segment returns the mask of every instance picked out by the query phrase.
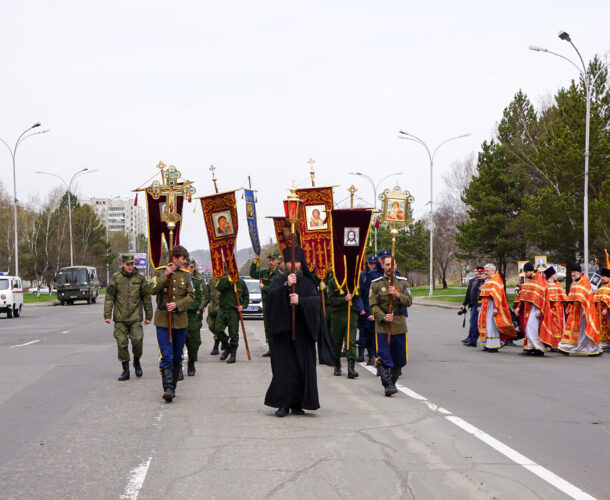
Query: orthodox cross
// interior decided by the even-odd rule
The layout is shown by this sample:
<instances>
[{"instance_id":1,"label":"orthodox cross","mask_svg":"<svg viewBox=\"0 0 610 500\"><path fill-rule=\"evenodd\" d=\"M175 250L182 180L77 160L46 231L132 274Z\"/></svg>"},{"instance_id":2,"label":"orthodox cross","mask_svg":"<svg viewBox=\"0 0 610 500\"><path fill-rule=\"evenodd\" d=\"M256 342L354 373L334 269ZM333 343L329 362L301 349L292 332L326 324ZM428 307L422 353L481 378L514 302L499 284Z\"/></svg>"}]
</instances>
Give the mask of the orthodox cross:
<instances>
[{"instance_id":1,"label":"orthodox cross","mask_svg":"<svg viewBox=\"0 0 610 500\"><path fill-rule=\"evenodd\" d=\"M173 228L182 217L177 212L177 199L180 195L189 199L196 193L191 181L185 181L179 184L178 180L182 174L173 166L166 167L161 161L157 167L161 170L161 174L163 179L163 183L155 182L147 188L147 192L151 194L154 199L158 199L164 195L167 201L167 206L161 218L162 221L167 223L168 227Z\"/></svg>"},{"instance_id":2,"label":"orthodox cross","mask_svg":"<svg viewBox=\"0 0 610 500\"><path fill-rule=\"evenodd\" d=\"M312 185L312 187L315 187L315 172L313 166L315 164L315 160L314 160L310 158L307 162L310 166L310 173Z\"/></svg>"},{"instance_id":3,"label":"orthodox cross","mask_svg":"<svg viewBox=\"0 0 610 500\"><path fill-rule=\"evenodd\" d=\"M215 173L216 167L213 165L211 165L209 169L212 173L212 179L216 193L218 193L217 180Z\"/></svg>"},{"instance_id":4,"label":"orthodox cross","mask_svg":"<svg viewBox=\"0 0 610 500\"><path fill-rule=\"evenodd\" d=\"M350 194L350 209L353 209L354 207L354 195L357 190L354 185L351 185L348 191Z\"/></svg>"}]
</instances>

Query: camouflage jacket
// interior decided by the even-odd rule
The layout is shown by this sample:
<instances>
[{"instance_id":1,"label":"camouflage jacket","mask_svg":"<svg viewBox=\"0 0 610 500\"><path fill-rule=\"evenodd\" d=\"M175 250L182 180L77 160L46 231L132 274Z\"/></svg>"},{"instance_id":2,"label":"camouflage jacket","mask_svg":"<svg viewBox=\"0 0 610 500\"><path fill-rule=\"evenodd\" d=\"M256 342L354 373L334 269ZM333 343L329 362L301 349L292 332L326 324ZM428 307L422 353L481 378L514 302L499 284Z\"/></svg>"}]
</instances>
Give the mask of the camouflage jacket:
<instances>
[{"instance_id":1,"label":"camouflage jacket","mask_svg":"<svg viewBox=\"0 0 610 500\"><path fill-rule=\"evenodd\" d=\"M219 302L219 307L225 309L235 309L237 305L235 296L234 285L227 276L223 276L216 284L216 290L220 293ZM245 309L249 304L249 292L246 283L240 278L236 283L240 304Z\"/></svg>"},{"instance_id":2,"label":"camouflage jacket","mask_svg":"<svg viewBox=\"0 0 610 500\"><path fill-rule=\"evenodd\" d=\"M187 312L191 315L196 315L202 308L202 304L203 296L202 287L204 284L199 276L195 275L191 276L192 283L194 292L194 299L189 307Z\"/></svg>"},{"instance_id":3,"label":"camouflage jacket","mask_svg":"<svg viewBox=\"0 0 610 500\"><path fill-rule=\"evenodd\" d=\"M172 328L186 328L188 322L187 311L195 297L194 291L192 286L190 273L182 269L177 269L172 275L172 301L176 303L176 308L172 313ZM168 328L168 312L166 308L168 300L168 292L169 278L165 274L165 267L161 267L157 272L153 278L150 291L152 295L156 295L157 308L155 312L154 321L154 325L162 327Z\"/></svg>"},{"instance_id":4,"label":"camouflage jacket","mask_svg":"<svg viewBox=\"0 0 610 500\"><path fill-rule=\"evenodd\" d=\"M112 317L115 322L142 322L144 318L143 315L143 308L145 312L145 319L151 320L153 315L152 305L149 287L145 277L140 274L135 270L131 273L126 273L123 269L121 271L113 275L106 290L104 309L104 318L109 319Z\"/></svg>"},{"instance_id":5,"label":"camouflage jacket","mask_svg":"<svg viewBox=\"0 0 610 500\"><path fill-rule=\"evenodd\" d=\"M219 308L219 302L220 292L216 289L216 284L219 280L213 276L209 280L207 284L203 284L204 288L202 289L203 293L203 297L202 304L203 308L208 307L208 314L213 316L217 315Z\"/></svg>"},{"instance_id":6,"label":"camouflage jacket","mask_svg":"<svg viewBox=\"0 0 610 500\"><path fill-rule=\"evenodd\" d=\"M384 319L389 310L389 302L390 296L388 291L389 283L389 278L385 276L372 280L371 284L369 304L371 312L375 317L375 328L377 333L387 332L388 326L391 325L390 334L401 334L407 332L407 323L404 314L404 308L412 305L412 298L408 289L408 282L406 278L395 276L394 281L394 286L400 293L400 298L394 297L392 303L392 311L394 315L392 323L388 324Z\"/></svg>"}]
</instances>

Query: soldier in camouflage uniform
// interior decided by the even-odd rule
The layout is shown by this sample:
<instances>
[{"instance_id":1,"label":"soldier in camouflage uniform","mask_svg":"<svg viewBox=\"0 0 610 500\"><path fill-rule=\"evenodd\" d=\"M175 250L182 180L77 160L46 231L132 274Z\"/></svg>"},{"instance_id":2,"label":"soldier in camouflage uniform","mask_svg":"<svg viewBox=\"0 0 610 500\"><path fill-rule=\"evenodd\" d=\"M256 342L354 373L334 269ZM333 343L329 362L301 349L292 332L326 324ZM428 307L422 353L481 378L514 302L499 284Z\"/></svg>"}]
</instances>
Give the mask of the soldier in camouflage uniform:
<instances>
[{"instance_id":1,"label":"soldier in camouflage uniform","mask_svg":"<svg viewBox=\"0 0 610 500\"><path fill-rule=\"evenodd\" d=\"M174 399L180 370L188 320L187 311L195 297L191 281L190 272L184 270L188 259L188 251L183 247L179 245L173 248L173 260L166 266L158 269L151 283L151 294L157 296L157 308L155 312L154 321L157 331L157 337L161 357L159 365L162 375L162 381L164 390L163 399L169 403ZM169 340L169 312L172 312L172 341ZM172 302L168 301L168 286L172 286Z\"/></svg>"},{"instance_id":2,"label":"soldier in camouflage uniform","mask_svg":"<svg viewBox=\"0 0 610 500\"><path fill-rule=\"evenodd\" d=\"M142 324L143 318L145 324L149 324L152 318L153 311L149 288L147 281L134 266L134 254L123 254L121 260L121 271L113 275L106 290L104 309L104 316L105 322L110 324L114 319L114 336L117 342L118 358L122 365L123 371L118 381L129 380L130 376L129 363L130 359L128 347L131 338L134 370L137 377L141 377L143 373L140 362L143 345L143 333ZM142 312L143 308L145 312L145 319Z\"/></svg>"},{"instance_id":3,"label":"soldier in camouflage uniform","mask_svg":"<svg viewBox=\"0 0 610 500\"><path fill-rule=\"evenodd\" d=\"M219 302L220 292L217 291L216 285L219 280L212 275L203 289L203 294L202 305L204 309L208 307L208 313L206 319L206 323L210 332L212 333L214 340L213 350L208 354L213 355L219 355L219 348L220 340L217 335L215 329L215 323L219 308ZM222 346L223 350L228 350L229 348L228 344Z\"/></svg>"},{"instance_id":4,"label":"soldier in camouflage uniform","mask_svg":"<svg viewBox=\"0 0 610 500\"><path fill-rule=\"evenodd\" d=\"M357 295L347 294L344 290L340 290L334 278L330 279L327 284L326 291L327 303L326 301L327 310L330 314L330 332L333 343L333 357L335 365L334 376L341 376L341 352L344 342L347 342L348 314L350 319L349 332L349 346L346 346L346 353L348 368L348 378L352 379L358 377L358 373L355 369L355 364L357 356L356 349L356 343L358 319L358 313L363 308L361 296ZM350 300L352 301L351 306L348 313L348 305Z\"/></svg>"},{"instance_id":5,"label":"soldier in camouflage uniform","mask_svg":"<svg viewBox=\"0 0 610 500\"><path fill-rule=\"evenodd\" d=\"M186 338L185 342L188 354L188 359L187 372L188 376L194 376L196 371L195 366L198 356L198 349L202 342L200 332L202 325L202 303L203 298L202 285L205 286L202 279L196 270L196 263L192 258L189 262L189 266L195 297L187 312L188 314L188 322L186 332Z\"/></svg>"},{"instance_id":6,"label":"soldier in camouflage uniform","mask_svg":"<svg viewBox=\"0 0 610 500\"><path fill-rule=\"evenodd\" d=\"M277 251L268 255L269 265L269 269L261 269L257 263L257 260L253 261L250 268L250 277L254 279L258 279L260 282L259 286L261 290L262 303L263 307L263 316L266 341L269 347L267 352L262 357L268 357L271 355L270 348L270 342L271 338L268 326L267 312L267 296L271 283L275 277L280 276L282 273L279 267L281 256Z\"/></svg>"},{"instance_id":7,"label":"soldier in camouflage uniform","mask_svg":"<svg viewBox=\"0 0 610 500\"><path fill-rule=\"evenodd\" d=\"M412 300L407 279L399 276L394 276L394 286L390 286L390 277L393 272L391 257L386 257L381 260L384 275L371 281L369 307L375 319L375 324L377 351L377 362L382 383L386 396L391 396L397 392L396 383L402 373L401 368L407 364L407 322L405 316L405 308L411 306ZM392 310L388 307L391 294L393 297ZM390 331L390 345L387 341L388 327Z\"/></svg>"},{"instance_id":8,"label":"soldier in camouflage uniform","mask_svg":"<svg viewBox=\"0 0 610 500\"><path fill-rule=\"evenodd\" d=\"M249 294L247 286L241 278L234 285L225 274L216 284L216 288L220 294L219 301L219 309L215 324L215 331L223 346L227 346L220 357L220 361L227 359L227 363L236 363L236 352L239 341L239 313L249 305ZM239 306L237 305L234 287L236 285L239 298ZM228 327L229 336L223 331Z\"/></svg>"}]
</instances>

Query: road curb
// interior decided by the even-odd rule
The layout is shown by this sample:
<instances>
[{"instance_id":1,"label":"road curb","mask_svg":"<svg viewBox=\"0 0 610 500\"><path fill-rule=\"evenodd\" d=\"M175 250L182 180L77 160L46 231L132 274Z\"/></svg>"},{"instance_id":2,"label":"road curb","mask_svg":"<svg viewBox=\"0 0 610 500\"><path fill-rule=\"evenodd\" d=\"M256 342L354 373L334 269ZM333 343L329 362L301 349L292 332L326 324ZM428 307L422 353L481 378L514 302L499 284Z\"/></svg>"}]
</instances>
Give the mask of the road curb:
<instances>
[{"instance_id":1,"label":"road curb","mask_svg":"<svg viewBox=\"0 0 610 500\"><path fill-rule=\"evenodd\" d=\"M55 300L51 301L41 302L25 303L24 302L23 307L44 307L59 306L61 305L59 301L60 300ZM97 298L97 302L103 302L104 300L104 296L100 294Z\"/></svg>"},{"instance_id":2,"label":"road curb","mask_svg":"<svg viewBox=\"0 0 610 500\"><path fill-rule=\"evenodd\" d=\"M414 299L413 302L414 305L420 305L428 307L434 307L446 309L451 309L455 310L460 309L460 305L454 304L450 304L442 302L436 301L431 301L427 299Z\"/></svg>"}]
</instances>

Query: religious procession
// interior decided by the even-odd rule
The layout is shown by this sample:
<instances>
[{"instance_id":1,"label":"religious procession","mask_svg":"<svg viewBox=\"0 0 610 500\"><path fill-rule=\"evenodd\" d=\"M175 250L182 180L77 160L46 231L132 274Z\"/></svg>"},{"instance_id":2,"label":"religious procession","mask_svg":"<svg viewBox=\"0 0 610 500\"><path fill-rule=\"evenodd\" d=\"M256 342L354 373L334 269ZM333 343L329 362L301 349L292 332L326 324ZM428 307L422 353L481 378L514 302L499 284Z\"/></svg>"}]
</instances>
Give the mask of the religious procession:
<instances>
[{"instance_id":1,"label":"religious procession","mask_svg":"<svg viewBox=\"0 0 610 500\"><path fill-rule=\"evenodd\" d=\"M407 318L412 299L408 281L399 271L395 256L396 234L409 223L411 195L397 187L383 191L383 210L353 208L355 187L350 188L350 209L334 208L333 187L316 187L313 166L311 172L312 188L292 188L284 202L284 215L271 216L279 251L268 254L268 268L261 268L261 246L258 233L255 191L244 189L246 220L255 257L250 267L250 278L259 280L262 299L264 329L268 349L262 356L270 358L272 377L264 401L280 417L320 408L316 372L318 364L331 367L335 376L343 376L342 356L346 362L346 379L357 379L356 362L376 367L384 396L390 397L398 392L396 385L408 360ZM129 344L131 339L135 377L144 375L141 364L143 335L142 324L154 323L159 351L159 368L164 400L170 404L177 396L178 382L184 380L183 362L185 358L188 378L196 375L204 313L207 307L206 323L214 345L209 354L228 364L236 363L241 334L247 359L252 360L243 315L250 302L248 288L239 273L234 254L238 229L236 190L219 193L214 166L210 169L215 193L199 197L210 248L213 275L206 281L197 273L196 263L179 241L184 201L191 201L196 191L192 182L183 180L177 168L159 162L161 180L135 190L145 192L148 217L150 257L155 272L150 283L134 268L134 254L122 254L121 271L113 275L107 289L103 319L113 324L121 371L118 381L127 381L131 378ZM392 248L368 256L374 215L391 229ZM156 296L156 309L153 317L152 296Z\"/></svg>"}]
</instances>

